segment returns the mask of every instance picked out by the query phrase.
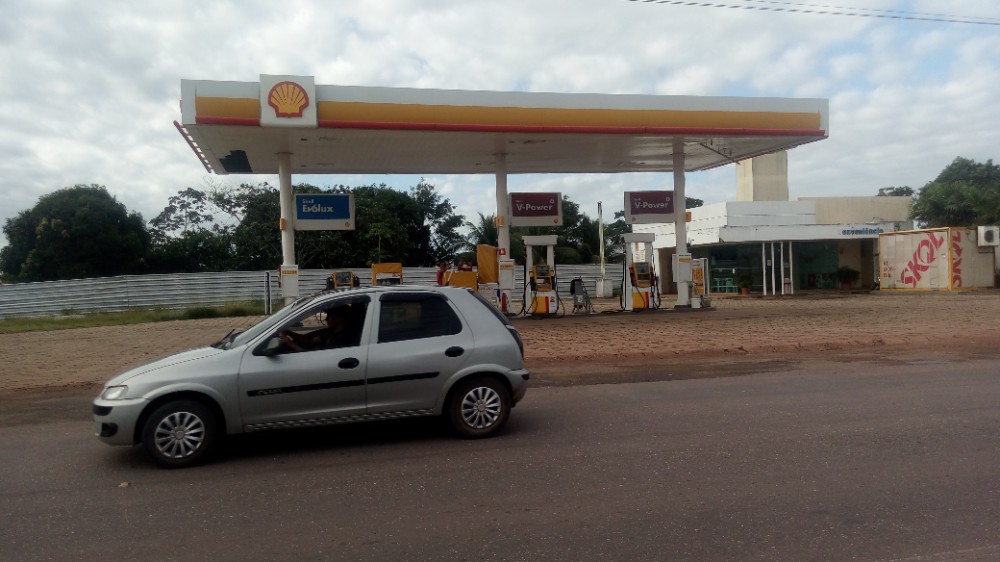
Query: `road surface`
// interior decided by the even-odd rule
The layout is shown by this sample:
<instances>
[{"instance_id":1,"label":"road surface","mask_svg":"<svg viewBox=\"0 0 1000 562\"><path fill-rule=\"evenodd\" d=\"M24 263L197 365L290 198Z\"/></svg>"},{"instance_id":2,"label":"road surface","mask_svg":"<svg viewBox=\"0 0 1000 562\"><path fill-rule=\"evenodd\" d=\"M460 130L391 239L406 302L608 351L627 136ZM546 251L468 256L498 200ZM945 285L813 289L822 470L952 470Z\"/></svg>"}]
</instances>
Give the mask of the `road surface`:
<instances>
[{"instance_id":1,"label":"road surface","mask_svg":"<svg viewBox=\"0 0 1000 562\"><path fill-rule=\"evenodd\" d=\"M218 462L186 471L156 469L138 450L109 448L94 439L87 409L90 392L73 389L35 396L32 407L0 419L0 521L0 558L7 560L618 560L876 560L967 561L1000 559L1000 385L996 356L968 360L899 358L851 361L823 360L769 367L769 372L747 371L741 376L671 380L664 371L651 382L535 387L515 410L505 434L483 442L454 439L433 423L402 422L260 435L233 440Z\"/></svg>"}]
</instances>

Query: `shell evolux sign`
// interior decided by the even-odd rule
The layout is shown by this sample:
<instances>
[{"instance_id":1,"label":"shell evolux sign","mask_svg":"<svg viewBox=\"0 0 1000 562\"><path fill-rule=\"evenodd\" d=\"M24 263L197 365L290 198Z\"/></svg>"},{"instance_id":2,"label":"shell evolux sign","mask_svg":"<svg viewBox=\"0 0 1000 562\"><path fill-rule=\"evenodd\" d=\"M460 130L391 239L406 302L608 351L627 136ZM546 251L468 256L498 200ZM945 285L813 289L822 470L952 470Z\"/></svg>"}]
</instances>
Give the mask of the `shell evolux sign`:
<instances>
[{"instance_id":1,"label":"shell evolux sign","mask_svg":"<svg viewBox=\"0 0 1000 562\"><path fill-rule=\"evenodd\" d=\"M265 127L318 127L316 101L315 82L314 77L278 75L261 75L259 92L260 98L260 126Z\"/></svg>"},{"instance_id":2,"label":"shell evolux sign","mask_svg":"<svg viewBox=\"0 0 1000 562\"><path fill-rule=\"evenodd\" d=\"M335 194L296 194L294 198L295 210L295 230L355 230L355 206L353 194L349 193L337 193Z\"/></svg>"}]
</instances>

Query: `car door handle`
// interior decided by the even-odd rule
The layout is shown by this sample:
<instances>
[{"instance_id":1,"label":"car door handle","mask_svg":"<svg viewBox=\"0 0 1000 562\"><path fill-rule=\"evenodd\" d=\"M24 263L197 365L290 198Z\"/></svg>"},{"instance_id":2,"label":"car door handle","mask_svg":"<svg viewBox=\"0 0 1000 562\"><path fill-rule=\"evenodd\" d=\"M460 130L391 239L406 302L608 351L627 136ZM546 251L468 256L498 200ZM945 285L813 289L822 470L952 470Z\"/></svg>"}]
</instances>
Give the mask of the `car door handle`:
<instances>
[{"instance_id":1,"label":"car door handle","mask_svg":"<svg viewBox=\"0 0 1000 562\"><path fill-rule=\"evenodd\" d=\"M464 352L464 348L458 346L454 346L449 348L445 351L445 355L449 357L456 357L461 356Z\"/></svg>"},{"instance_id":2,"label":"car door handle","mask_svg":"<svg viewBox=\"0 0 1000 562\"><path fill-rule=\"evenodd\" d=\"M360 363L359 359L349 357L341 360L338 364L338 367L345 369L351 369L357 367Z\"/></svg>"}]
</instances>

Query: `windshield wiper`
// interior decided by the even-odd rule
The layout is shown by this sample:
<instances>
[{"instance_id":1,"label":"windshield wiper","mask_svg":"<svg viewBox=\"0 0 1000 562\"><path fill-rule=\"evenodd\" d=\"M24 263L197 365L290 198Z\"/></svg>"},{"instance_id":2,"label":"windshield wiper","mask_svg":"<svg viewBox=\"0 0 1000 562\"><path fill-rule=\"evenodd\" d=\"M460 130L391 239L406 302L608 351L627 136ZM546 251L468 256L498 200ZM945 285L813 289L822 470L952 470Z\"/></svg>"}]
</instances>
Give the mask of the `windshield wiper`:
<instances>
[{"instance_id":1,"label":"windshield wiper","mask_svg":"<svg viewBox=\"0 0 1000 562\"><path fill-rule=\"evenodd\" d=\"M225 344L229 342L231 337L233 336L236 331L235 329L231 329L223 338L216 342L210 345L211 347L218 348L222 348Z\"/></svg>"}]
</instances>

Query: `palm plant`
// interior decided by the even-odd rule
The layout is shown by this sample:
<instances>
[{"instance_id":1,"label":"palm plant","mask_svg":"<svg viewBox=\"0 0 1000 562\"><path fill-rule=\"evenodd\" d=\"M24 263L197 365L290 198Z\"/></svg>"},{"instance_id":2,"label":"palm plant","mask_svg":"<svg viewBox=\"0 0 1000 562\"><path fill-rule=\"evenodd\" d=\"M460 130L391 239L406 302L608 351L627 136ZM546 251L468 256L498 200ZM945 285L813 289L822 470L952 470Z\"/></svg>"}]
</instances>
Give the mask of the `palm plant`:
<instances>
[{"instance_id":1,"label":"palm plant","mask_svg":"<svg viewBox=\"0 0 1000 562\"><path fill-rule=\"evenodd\" d=\"M477 223L467 221L465 225L469 230L467 237L467 243L469 248L474 250L477 245L482 244L498 246L498 229L495 222L496 214L485 215L481 212L478 212L478 219Z\"/></svg>"}]
</instances>

